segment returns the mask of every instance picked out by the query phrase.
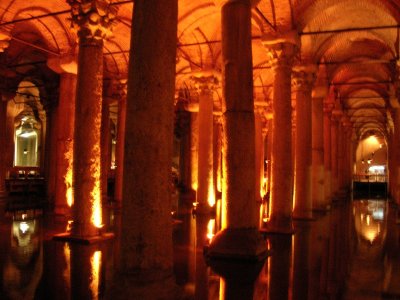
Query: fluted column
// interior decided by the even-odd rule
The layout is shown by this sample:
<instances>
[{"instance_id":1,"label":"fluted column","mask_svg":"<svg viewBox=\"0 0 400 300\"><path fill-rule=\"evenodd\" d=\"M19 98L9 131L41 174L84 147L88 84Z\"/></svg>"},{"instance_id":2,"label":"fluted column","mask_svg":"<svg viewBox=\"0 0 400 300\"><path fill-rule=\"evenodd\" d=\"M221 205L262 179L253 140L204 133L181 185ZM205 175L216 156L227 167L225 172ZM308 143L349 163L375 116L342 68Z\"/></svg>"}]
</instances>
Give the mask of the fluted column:
<instances>
[{"instance_id":1,"label":"fluted column","mask_svg":"<svg viewBox=\"0 0 400 300\"><path fill-rule=\"evenodd\" d=\"M294 87L296 91L296 118L295 151L295 166L294 170L295 174L294 201L293 218L312 219L311 177L312 171L312 147L311 107L311 94L315 76L314 70L304 67L297 67L294 73Z\"/></svg>"},{"instance_id":2,"label":"fluted column","mask_svg":"<svg viewBox=\"0 0 400 300\"><path fill-rule=\"evenodd\" d=\"M117 95L119 99L118 104L117 129L116 154L115 160L116 164L115 180L115 184L114 199L119 207L122 202L123 181L124 155L125 134L126 112L126 104L127 84L126 79L121 79L116 84Z\"/></svg>"},{"instance_id":3,"label":"fluted column","mask_svg":"<svg viewBox=\"0 0 400 300\"><path fill-rule=\"evenodd\" d=\"M199 96L199 103L198 124L199 128L198 143L198 175L197 200L198 204L197 209L198 212L206 212L209 205L213 206L215 202L215 188L213 182L213 103L214 105L213 94L215 86L218 82L217 78L213 75L202 73L192 77Z\"/></svg>"},{"instance_id":4,"label":"fluted column","mask_svg":"<svg viewBox=\"0 0 400 300\"><path fill-rule=\"evenodd\" d=\"M243 259L253 258L262 255L266 252L266 246L258 232L257 209L255 198L255 145L254 110L252 68L251 25L251 4L249 0L243 0L235 1L231 0L222 2L222 41L223 99L222 108L224 136L223 146L224 182L222 200L222 229L213 239L209 248L209 255L215 257L222 256Z\"/></svg>"},{"instance_id":5,"label":"fluted column","mask_svg":"<svg viewBox=\"0 0 400 300\"><path fill-rule=\"evenodd\" d=\"M324 118L323 103L324 97L318 96L313 97L312 104L312 196L313 210L326 210L328 205L325 196L325 190L326 180L325 176L324 155Z\"/></svg>"},{"instance_id":6,"label":"fluted column","mask_svg":"<svg viewBox=\"0 0 400 300\"><path fill-rule=\"evenodd\" d=\"M80 237L89 237L98 235L98 230L102 225L101 190L100 182L101 166L100 132L102 112L103 62L103 41L110 34L110 30L117 8L110 5L110 1L105 0L81 1L75 0L67 0L72 9L72 20L78 29L79 45L78 68L75 117L73 186L74 184L74 206L73 211L74 221L72 229L72 235Z\"/></svg>"},{"instance_id":7,"label":"fluted column","mask_svg":"<svg viewBox=\"0 0 400 300\"><path fill-rule=\"evenodd\" d=\"M291 132L292 128L291 123L291 73L294 55L296 51L296 37L291 39L274 41L262 41L268 50L272 62L272 66L274 74L274 79L272 108L273 112L272 127L271 173L270 218L267 224L267 230L276 232L287 233L292 232L292 213L293 167L291 154L292 142Z\"/></svg>"}]
</instances>

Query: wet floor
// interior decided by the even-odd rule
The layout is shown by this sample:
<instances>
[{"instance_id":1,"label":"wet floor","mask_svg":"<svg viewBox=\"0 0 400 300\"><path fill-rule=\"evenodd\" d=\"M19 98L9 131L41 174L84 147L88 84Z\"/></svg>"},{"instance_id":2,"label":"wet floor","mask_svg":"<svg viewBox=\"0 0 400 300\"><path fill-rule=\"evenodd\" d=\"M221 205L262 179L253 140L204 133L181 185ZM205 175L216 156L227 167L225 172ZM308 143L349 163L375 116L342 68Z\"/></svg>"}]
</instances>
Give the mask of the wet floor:
<instances>
[{"instance_id":1,"label":"wet floor","mask_svg":"<svg viewBox=\"0 0 400 300\"><path fill-rule=\"evenodd\" d=\"M264 238L270 254L265 261L250 263L234 263L226 261L206 262L203 255L203 248L218 227L218 219L193 215L189 209L179 208L174 217L174 269L176 281L186 299L212 300L221 299L270 299L274 300L297 299L344 299L348 300L383 299L400 299L400 271L399 226L396 222L397 208L387 201L366 199L336 203L329 213L319 213L313 221L300 221L294 223L296 233L292 235L269 235ZM53 234L64 231L67 224L39 210L18 211L3 213L3 203L0 218L0 299L103 299L115 270L115 240L88 246L52 240ZM107 216L111 230L116 217L111 211Z\"/></svg>"}]
</instances>

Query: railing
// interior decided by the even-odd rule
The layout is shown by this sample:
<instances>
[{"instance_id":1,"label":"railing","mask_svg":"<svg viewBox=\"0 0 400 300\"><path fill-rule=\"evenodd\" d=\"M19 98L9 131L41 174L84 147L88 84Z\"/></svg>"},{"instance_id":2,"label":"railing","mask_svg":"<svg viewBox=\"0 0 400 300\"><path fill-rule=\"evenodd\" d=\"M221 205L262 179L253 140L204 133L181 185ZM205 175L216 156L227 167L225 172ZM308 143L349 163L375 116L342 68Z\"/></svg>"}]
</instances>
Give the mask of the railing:
<instances>
[{"instance_id":1,"label":"railing","mask_svg":"<svg viewBox=\"0 0 400 300\"><path fill-rule=\"evenodd\" d=\"M384 174L357 174L353 175L353 181L360 182L386 182L387 180L387 176Z\"/></svg>"}]
</instances>

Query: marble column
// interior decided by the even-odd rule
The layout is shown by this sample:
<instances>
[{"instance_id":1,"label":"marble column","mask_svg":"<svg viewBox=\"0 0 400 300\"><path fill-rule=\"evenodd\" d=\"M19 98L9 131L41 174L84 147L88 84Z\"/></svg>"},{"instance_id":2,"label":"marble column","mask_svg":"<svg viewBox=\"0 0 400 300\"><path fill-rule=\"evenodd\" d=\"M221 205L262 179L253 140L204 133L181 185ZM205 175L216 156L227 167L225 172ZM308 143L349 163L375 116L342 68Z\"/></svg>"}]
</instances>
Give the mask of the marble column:
<instances>
[{"instance_id":1,"label":"marble column","mask_svg":"<svg viewBox=\"0 0 400 300\"><path fill-rule=\"evenodd\" d=\"M102 203L106 203L108 196L108 179L111 166L111 146L112 142L111 133L110 105L108 99L104 97L102 102L101 123L100 147L101 149L101 173L100 177L101 195Z\"/></svg>"},{"instance_id":2,"label":"marble column","mask_svg":"<svg viewBox=\"0 0 400 300\"><path fill-rule=\"evenodd\" d=\"M325 210L329 207L325 197L325 184L326 184L324 160L324 120L323 103L324 97L318 96L314 96L312 102L312 196L313 210Z\"/></svg>"},{"instance_id":3,"label":"marble column","mask_svg":"<svg viewBox=\"0 0 400 300\"><path fill-rule=\"evenodd\" d=\"M123 180L124 154L125 134L126 112L126 103L127 83L126 79L118 80L116 84L117 95L119 99L118 102L117 130L116 155L115 160L116 164L115 181L114 201L116 202L117 206L121 206L122 200Z\"/></svg>"},{"instance_id":4,"label":"marble column","mask_svg":"<svg viewBox=\"0 0 400 300\"><path fill-rule=\"evenodd\" d=\"M338 152L339 146L338 148L339 140L339 128L340 124L339 124L342 114L342 112L338 109L337 104L332 112L331 123L331 154L332 186L332 194L336 194L339 190L339 176L338 172L339 172L338 168L339 162L338 156Z\"/></svg>"},{"instance_id":5,"label":"marble column","mask_svg":"<svg viewBox=\"0 0 400 300\"><path fill-rule=\"evenodd\" d=\"M396 202L396 203L400 204L400 146L400 108L393 108L393 116L394 128L392 140L391 155L391 172L389 175L393 177L391 181L393 186L392 189L392 196Z\"/></svg>"},{"instance_id":6,"label":"marble column","mask_svg":"<svg viewBox=\"0 0 400 300\"><path fill-rule=\"evenodd\" d=\"M191 175L191 187L193 191L197 192L198 188L198 153L199 147L198 149L199 143L199 125L198 112L191 112L190 125L190 153ZM196 201L196 199L192 200Z\"/></svg>"},{"instance_id":7,"label":"marble column","mask_svg":"<svg viewBox=\"0 0 400 300\"><path fill-rule=\"evenodd\" d=\"M296 91L296 114L295 155L294 174L295 172L294 202L293 217L301 219L312 219L312 200L311 195L312 189L311 185L312 165L312 147L311 102L311 94L313 85L315 78L315 71L310 69L307 65L307 67L296 67L294 74L294 88Z\"/></svg>"},{"instance_id":8,"label":"marble column","mask_svg":"<svg viewBox=\"0 0 400 300\"><path fill-rule=\"evenodd\" d=\"M78 0L67 0L71 7L72 19L78 28L79 46L77 84L75 114L75 130L74 137L73 174L74 198L72 236L87 238L93 237L99 234L99 230L102 226L101 189L100 183L101 167L100 131L102 111L103 59L103 41L109 34L117 8L116 6L110 6L109 0L95 0L83 3Z\"/></svg>"},{"instance_id":9,"label":"marble column","mask_svg":"<svg viewBox=\"0 0 400 300\"><path fill-rule=\"evenodd\" d=\"M155 299L162 295L167 299L175 299L174 291L172 237L171 200L171 169L173 149L175 74L177 34L177 0L136 0L134 7L132 21L125 132L127 137L125 141L121 232L118 274L115 282L118 286L117 299Z\"/></svg>"},{"instance_id":10,"label":"marble column","mask_svg":"<svg viewBox=\"0 0 400 300\"><path fill-rule=\"evenodd\" d=\"M292 132L291 117L291 75L292 65L298 42L295 35L290 38L286 38L283 43L281 39L273 41L264 40L263 43L267 47L272 62L272 66L274 74L273 99L272 104L273 115L272 124L271 179L270 210L270 218L266 225L266 230L271 232L286 233L290 233L293 231L292 224L292 207L293 203L292 199L293 183L293 167L291 153L292 143L291 130Z\"/></svg>"},{"instance_id":11,"label":"marble column","mask_svg":"<svg viewBox=\"0 0 400 300\"><path fill-rule=\"evenodd\" d=\"M213 134L214 140L214 152L213 159L214 163L213 172L215 192L216 196L216 200L220 199L221 194L222 190L222 181L221 183L222 175L222 123L222 119L221 115L214 115L214 136Z\"/></svg>"},{"instance_id":12,"label":"marble column","mask_svg":"<svg viewBox=\"0 0 400 300\"><path fill-rule=\"evenodd\" d=\"M7 101L4 101L1 94L0 95L0 140L4 142L0 142L0 153L4 153L0 156L0 197L6 195L6 190L5 183L6 175L7 171L5 158L6 158L4 154L5 153L6 153L6 131L7 109Z\"/></svg>"},{"instance_id":13,"label":"marble column","mask_svg":"<svg viewBox=\"0 0 400 300\"><path fill-rule=\"evenodd\" d=\"M263 114L263 110L259 109L255 115L255 158L256 166L255 164L256 172L255 183L256 201L260 203L261 202L263 181L264 173L264 135L263 131L264 125Z\"/></svg>"},{"instance_id":14,"label":"marble column","mask_svg":"<svg viewBox=\"0 0 400 300\"><path fill-rule=\"evenodd\" d=\"M218 82L217 78L213 75L200 73L191 77L198 92L199 98L198 127L199 125L198 140L198 184L196 200L198 202L196 212L206 212L209 210L209 206L213 206L215 203L215 188L213 182L213 108L214 104L213 97L215 86Z\"/></svg>"},{"instance_id":15,"label":"marble column","mask_svg":"<svg viewBox=\"0 0 400 300\"><path fill-rule=\"evenodd\" d=\"M73 202L72 177L73 171L73 157L74 131L75 107L76 81L77 78L75 74L62 73L60 77L60 95L58 107L57 129L57 168L56 179L55 204L55 213L63 215L72 213L70 211Z\"/></svg>"},{"instance_id":16,"label":"marble column","mask_svg":"<svg viewBox=\"0 0 400 300\"><path fill-rule=\"evenodd\" d=\"M243 0L235 1L231 0L222 2L222 31L223 91L223 103L222 108L224 137L223 148L224 182L222 200L222 230L215 235L208 249L208 256L213 257L225 257L243 259L253 259L266 254L266 245L258 231L257 205L255 199L255 142L253 86L252 75L251 18L251 4L249 0Z\"/></svg>"},{"instance_id":17,"label":"marble column","mask_svg":"<svg viewBox=\"0 0 400 300\"><path fill-rule=\"evenodd\" d=\"M323 126L324 134L324 146L323 144L324 150L324 193L325 203L330 206L332 194L332 179L331 156L331 114L333 105L329 103L324 103L323 111L324 113L323 122L324 122Z\"/></svg>"}]
</instances>

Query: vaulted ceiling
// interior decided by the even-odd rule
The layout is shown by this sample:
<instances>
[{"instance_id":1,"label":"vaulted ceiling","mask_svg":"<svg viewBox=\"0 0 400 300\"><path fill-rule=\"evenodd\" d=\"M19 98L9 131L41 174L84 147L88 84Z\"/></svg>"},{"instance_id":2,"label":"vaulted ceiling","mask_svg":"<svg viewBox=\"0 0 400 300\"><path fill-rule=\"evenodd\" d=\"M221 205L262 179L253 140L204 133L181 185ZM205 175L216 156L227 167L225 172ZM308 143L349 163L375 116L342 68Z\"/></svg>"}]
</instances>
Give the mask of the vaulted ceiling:
<instances>
[{"instance_id":1,"label":"vaulted ceiling","mask_svg":"<svg viewBox=\"0 0 400 300\"><path fill-rule=\"evenodd\" d=\"M296 64L314 64L318 66L317 81L318 89L326 91L326 101L338 101L353 124L354 132L357 137L372 133L386 137L391 129L391 108L398 106L397 91L399 40L400 0L262 0L253 8L252 17L254 94L257 101L269 103L272 97L272 86L273 76L266 51L261 42L263 35L276 36L295 29L300 36L301 48L296 58ZM77 51L77 36L70 19L70 8L65 0L2 0L0 4L0 42L0 47L5 49L0 55L0 74L3 83L1 88L4 93L16 88L21 80L26 79L46 87L45 93L50 97L55 87L51 83L57 75L47 66L48 59L72 55ZM220 8L211 0L178 0L179 5L176 91L184 89L190 94L191 90L190 73L202 70L221 71L221 43ZM133 1L114 0L112 4L118 6L117 22L113 30L113 37L106 41L104 49L105 79L126 77L129 57L130 32Z\"/></svg>"}]
</instances>

